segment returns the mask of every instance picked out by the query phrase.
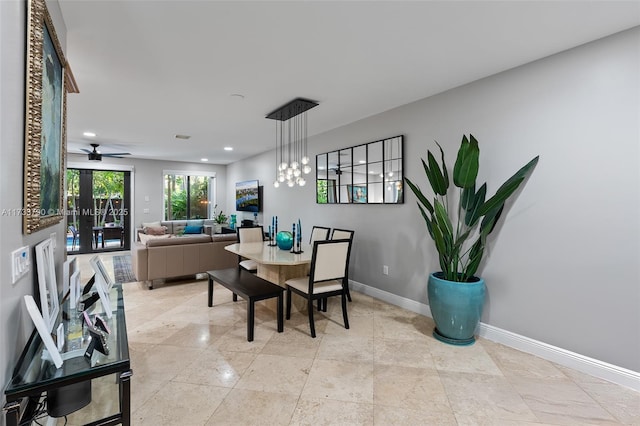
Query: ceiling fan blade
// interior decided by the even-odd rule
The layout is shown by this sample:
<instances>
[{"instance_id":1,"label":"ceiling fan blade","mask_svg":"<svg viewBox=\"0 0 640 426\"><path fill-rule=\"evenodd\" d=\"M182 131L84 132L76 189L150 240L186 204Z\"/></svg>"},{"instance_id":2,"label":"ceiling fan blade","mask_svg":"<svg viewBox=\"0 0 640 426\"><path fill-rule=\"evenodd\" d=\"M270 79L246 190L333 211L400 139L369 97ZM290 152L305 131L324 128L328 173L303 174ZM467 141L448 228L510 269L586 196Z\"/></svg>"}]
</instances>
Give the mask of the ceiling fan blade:
<instances>
[{"instance_id":1,"label":"ceiling fan blade","mask_svg":"<svg viewBox=\"0 0 640 426\"><path fill-rule=\"evenodd\" d=\"M110 156L110 157L126 155L132 155L129 153L121 152L123 153L104 153L101 155L106 156Z\"/></svg>"},{"instance_id":2,"label":"ceiling fan blade","mask_svg":"<svg viewBox=\"0 0 640 426\"><path fill-rule=\"evenodd\" d=\"M80 149L80 150L86 153L90 153L93 151L83 148Z\"/></svg>"}]
</instances>

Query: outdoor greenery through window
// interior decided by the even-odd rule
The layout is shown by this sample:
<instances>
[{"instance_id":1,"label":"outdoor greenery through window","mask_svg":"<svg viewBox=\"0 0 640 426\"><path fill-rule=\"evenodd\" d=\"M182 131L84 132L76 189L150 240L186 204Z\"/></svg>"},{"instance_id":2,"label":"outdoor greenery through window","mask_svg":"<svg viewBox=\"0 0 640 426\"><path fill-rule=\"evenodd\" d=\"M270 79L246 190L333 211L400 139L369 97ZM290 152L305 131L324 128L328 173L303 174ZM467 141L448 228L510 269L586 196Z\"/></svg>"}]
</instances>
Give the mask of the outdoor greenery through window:
<instances>
[{"instance_id":1,"label":"outdoor greenery through window","mask_svg":"<svg viewBox=\"0 0 640 426\"><path fill-rule=\"evenodd\" d=\"M209 218L211 214L210 206L213 199L213 177L209 176L178 174L164 174L164 212L165 220L174 220L197 219Z\"/></svg>"}]
</instances>

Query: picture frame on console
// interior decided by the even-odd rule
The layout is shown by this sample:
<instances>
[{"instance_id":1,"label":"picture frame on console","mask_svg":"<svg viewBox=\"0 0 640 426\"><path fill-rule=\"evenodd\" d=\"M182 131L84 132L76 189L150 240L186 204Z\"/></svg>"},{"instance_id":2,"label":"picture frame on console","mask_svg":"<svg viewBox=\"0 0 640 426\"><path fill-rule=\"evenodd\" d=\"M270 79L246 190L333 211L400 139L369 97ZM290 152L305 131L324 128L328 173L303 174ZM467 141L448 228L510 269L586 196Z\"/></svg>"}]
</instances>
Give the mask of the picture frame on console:
<instances>
[{"instance_id":1,"label":"picture frame on console","mask_svg":"<svg viewBox=\"0 0 640 426\"><path fill-rule=\"evenodd\" d=\"M102 306L107 318L112 318L112 313L110 297L110 291L114 284L114 282L109 275L104 264L97 254L90 259L90 264L95 274L95 279L94 286L98 293Z\"/></svg>"},{"instance_id":2,"label":"picture frame on console","mask_svg":"<svg viewBox=\"0 0 640 426\"><path fill-rule=\"evenodd\" d=\"M35 249L40 303L40 310L42 313L42 317L49 333L53 330L55 324L60 310L59 305L59 300L56 277L53 243L52 238L48 238L36 245Z\"/></svg>"},{"instance_id":3,"label":"picture frame on console","mask_svg":"<svg viewBox=\"0 0 640 426\"><path fill-rule=\"evenodd\" d=\"M64 193L63 188L66 151L66 61L51 18L44 0L27 0L27 54L25 98L26 102L25 119L24 197L23 234L29 234L58 223L64 218Z\"/></svg>"}]
</instances>

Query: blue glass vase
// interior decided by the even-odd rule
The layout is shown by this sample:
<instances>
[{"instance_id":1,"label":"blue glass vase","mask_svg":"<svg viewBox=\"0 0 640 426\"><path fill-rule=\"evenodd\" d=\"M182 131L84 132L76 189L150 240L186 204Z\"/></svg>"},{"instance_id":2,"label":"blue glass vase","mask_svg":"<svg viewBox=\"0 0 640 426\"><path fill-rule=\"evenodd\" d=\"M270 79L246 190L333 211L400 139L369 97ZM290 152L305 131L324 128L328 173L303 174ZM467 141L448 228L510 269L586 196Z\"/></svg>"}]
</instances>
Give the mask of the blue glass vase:
<instances>
[{"instance_id":1,"label":"blue glass vase","mask_svg":"<svg viewBox=\"0 0 640 426\"><path fill-rule=\"evenodd\" d=\"M442 272L430 274L428 284L428 295L430 310L436 326L432 336L443 342L454 345L472 345L475 341L474 333L480 321L485 300L486 287L483 279L477 278L472 282L455 282L442 279Z\"/></svg>"},{"instance_id":2,"label":"blue glass vase","mask_svg":"<svg viewBox=\"0 0 640 426\"><path fill-rule=\"evenodd\" d=\"M283 250L289 250L292 248L293 244L293 236L291 232L287 231L279 231L276 237L276 243L279 248Z\"/></svg>"}]
</instances>

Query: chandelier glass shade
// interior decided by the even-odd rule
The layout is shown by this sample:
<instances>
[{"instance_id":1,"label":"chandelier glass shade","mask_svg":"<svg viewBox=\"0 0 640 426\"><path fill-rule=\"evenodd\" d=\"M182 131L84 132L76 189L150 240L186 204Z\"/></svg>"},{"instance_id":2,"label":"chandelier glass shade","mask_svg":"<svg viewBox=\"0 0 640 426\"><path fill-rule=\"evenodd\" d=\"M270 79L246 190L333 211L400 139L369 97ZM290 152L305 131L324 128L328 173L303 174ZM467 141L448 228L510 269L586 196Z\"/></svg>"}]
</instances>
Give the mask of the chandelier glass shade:
<instances>
[{"instance_id":1,"label":"chandelier glass shade","mask_svg":"<svg viewBox=\"0 0 640 426\"><path fill-rule=\"evenodd\" d=\"M266 118L276 120L276 154L275 167L276 177L274 181L274 187L278 187L286 182L288 187L303 186L307 183L304 177L312 171L307 149L308 130L307 121L307 111L319 104L299 97L268 114Z\"/></svg>"}]
</instances>

